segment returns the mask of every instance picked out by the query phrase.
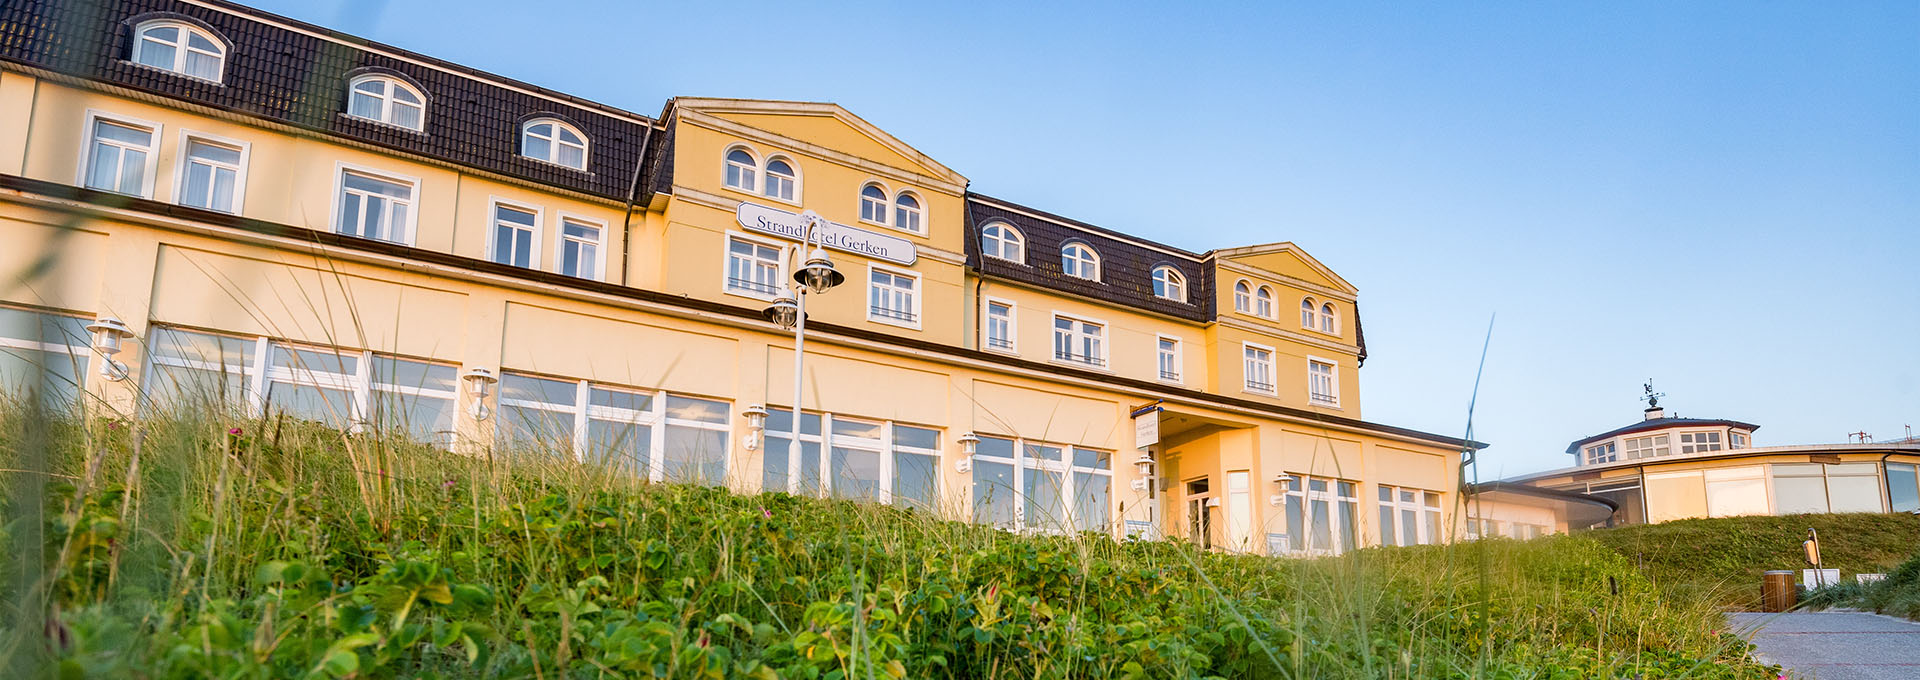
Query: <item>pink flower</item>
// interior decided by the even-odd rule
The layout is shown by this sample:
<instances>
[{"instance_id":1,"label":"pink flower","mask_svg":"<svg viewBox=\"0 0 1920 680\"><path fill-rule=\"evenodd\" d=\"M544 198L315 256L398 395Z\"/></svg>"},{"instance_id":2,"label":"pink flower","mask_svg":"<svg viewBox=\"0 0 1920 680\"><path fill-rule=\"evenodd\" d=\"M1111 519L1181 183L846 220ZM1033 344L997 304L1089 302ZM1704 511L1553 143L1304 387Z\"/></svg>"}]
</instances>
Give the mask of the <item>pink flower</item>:
<instances>
[{"instance_id":1,"label":"pink flower","mask_svg":"<svg viewBox=\"0 0 1920 680\"><path fill-rule=\"evenodd\" d=\"M237 436L243 433L241 427L232 427L227 432L228 434Z\"/></svg>"},{"instance_id":2,"label":"pink flower","mask_svg":"<svg viewBox=\"0 0 1920 680\"><path fill-rule=\"evenodd\" d=\"M763 507L761 508L764 518L770 519L774 516L770 511Z\"/></svg>"},{"instance_id":3,"label":"pink flower","mask_svg":"<svg viewBox=\"0 0 1920 680\"><path fill-rule=\"evenodd\" d=\"M447 479L443 484L443 489L452 489L455 485L455 481L451 479Z\"/></svg>"}]
</instances>

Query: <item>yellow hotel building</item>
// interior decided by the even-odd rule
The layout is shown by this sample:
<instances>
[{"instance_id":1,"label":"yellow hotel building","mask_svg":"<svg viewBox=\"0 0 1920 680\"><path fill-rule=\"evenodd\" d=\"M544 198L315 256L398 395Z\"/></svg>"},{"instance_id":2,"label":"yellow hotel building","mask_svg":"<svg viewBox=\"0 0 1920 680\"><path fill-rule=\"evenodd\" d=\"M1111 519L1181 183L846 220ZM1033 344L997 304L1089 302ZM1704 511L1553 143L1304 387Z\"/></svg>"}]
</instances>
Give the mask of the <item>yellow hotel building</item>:
<instances>
[{"instance_id":1,"label":"yellow hotel building","mask_svg":"<svg viewBox=\"0 0 1920 680\"><path fill-rule=\"evenodd\" d=\"M249 417L278 412L352 428L388 427L465 451L569 457L652 480L721 484L743 494L775 489L891 503L1018 530L1182 535L1216 550L1317 555L1373 545L1445 542L1455 531L1462 440L1364 421L1357 374L1366 355L1354 286L1290 242L1192 252L969 191L967 178L836 105L816 103L679 98L644 116L229 3L200 0L20 1L0 10L0 375L18 387L39 366L67 379L63 399L85 392L120 410L164 408L190 396L215 396ZM794 335L763 312L793 288L796 236L811 212L842 285L808 296L800 445L793 445ZM121 354L93 350L84 326L110 317L133 332Z\"/></svg>"}]
</instances>

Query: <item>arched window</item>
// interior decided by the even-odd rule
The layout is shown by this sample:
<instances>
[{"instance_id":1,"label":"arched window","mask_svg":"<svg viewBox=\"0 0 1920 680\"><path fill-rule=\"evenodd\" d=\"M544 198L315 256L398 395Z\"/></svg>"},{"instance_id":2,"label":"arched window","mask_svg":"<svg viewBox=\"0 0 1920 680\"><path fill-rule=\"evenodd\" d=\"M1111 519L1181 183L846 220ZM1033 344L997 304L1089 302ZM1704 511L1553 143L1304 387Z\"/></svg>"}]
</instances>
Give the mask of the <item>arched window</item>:
<instances>
[{"instance_id":1,"label":"arched window","mask_svg":"<svg viewBox=\"0 0 1920 680\"><path fill-rule=\"evenodd\" d=\"M571 125L553 118L541 118L529 121L523 128L521 143L521 154L527 157L580 170L585 170L588 149L585 136Z\"/></svg>"},{"instance_id":2,"label":"arched window","mask_svg":"<svg viewBox=\"0 0 1920 680\"><path fill-rule=\"evenodd\" d=\"M1300 310L1300 320L1302 327L1309 329L1315 328L1315 301L1310 297L1302 299Z\"/></svg>"},{"instance_id":3,"label":"arched window","mask_svg":"<svg viewBox=\"0 0 1920 680\"><path fill-rule=\"evenodd\" d=\"M893 226L908 231L918 233L922 231L922 210L920 202L912 193L902 191L895 199L895 205Z\"/></svg>"},{"instance_id":4,"label":"arched window","mask_svg":"<svg viewBox=\"0 0 1920 680\"><path fill-rule=\"evenodd\" d=\"M763 194L767 196L787 201L795 201L798 176L788 159L775 157L768 160L764 172L765 178Z\"/></svg>"},{"instance_id":5,"label":"arched window","mask_svg":"<svg viewBox=\"0 0 1920 680\"><path fill-rule=\"evenodd\" d=\"M983 228L981 238L981 252L986 256L1018 263L1024 263L1024 240L1022 234L1011 226L1004 223L992 223Z\"/></svg>"},{"instance_id":6,"label":"arched window","mask_svg":"<svg viewBox=\"0 0 1920 680\"><path fill-rule=\"evenodd\" d=\"M1154 269L1152 274L1154 295L1161 298L1182 302L1186 301L1184 277L1172 267L1163 265Z\"/></svg>"},{"instance_id":7,"label":"arched window","mask_svg":"<svg viewBox=\"0 0 1920 680\"><path fill-rule=\"evenodd\" d=\"M1319 319L1321 332L1332 334L1337 334L1337 329L1335 321L1335 314L1333 306L1329 303L1323 303L1320 308L1320 315Z\"/></svg>"},{"instance_id":8,"label":"arched window","mask_svg":"<svg viewBox=\"0 0 1920 680\"><path fill-rule=\"evenodd\" d=\"M143 23L137 28L133 51L133 60L138 63L195 78L215 82L222 82L226 50L225 43L205 30L181 21L160 19Z\"/></svg>"},{"instance_id":9,"label":"arched window","mask_svg":"<svg viewBox=\"0 0 1920 680\"><path fill-rule=\"evenodd\" d=\"M1100 279L1099 262L1097 254L1091 247L1083 243L1070 243L1062 247L1062 272L1073 277L1096 281Z\"/></svg>"},{"instance_id":10,"label":"arched window","mask_svg":"<svg viewBox=\"0 0 1920 680\"><path fill-rule=\"evenodd\" d=\"M1255 298L1255 313L1263 318L1274 319L1276 314L1272 289L1263 285L1258 288Z\"/></svg>"},{"instance_id":11,"label":"arched window","mask_svg":"<svg viewBox=\"0 0 1920 680\"><path fill-rule=\"evenodd\" d=\"M748 192L756 191L758 171L758 162L750 152L741 148L734 148L727 152L725 162L725 186Z\"/></svg>"},{"instance_id":12,"label":"arched window","mask_svg":"<svg viewBox=\"0 0 1920 680\"><path fill-rule=\"evenodd\" d=\"M394 77L382 75L366 75L353 80L351 85L348 115L418 131L423 129L425 100L422 94L409 85Z\"/></svg>"},{"instance_id":13,"label":"arched window","mask_svg":"<svg viewBox=\"0 0 1920 680\"><path fill-rule=\"evenodd\" d=\"M860 196L860 214L862 220L882 224L886 223L888 208L887 192L879 185L869 184L862 188Z\"/></svg>"},{"instance_id":14,"label":"arched window","mask_svg":"<svg viewBox=\"0 0 1920 680\"><path fill-rule=\"evenodd\" d=\"M1236 312L1243 313L1252 313L1252 291L1251 287L1247 281L1241 280L1235 284L1234 291L1234 307Z\"/></svg>"}]
</instances>

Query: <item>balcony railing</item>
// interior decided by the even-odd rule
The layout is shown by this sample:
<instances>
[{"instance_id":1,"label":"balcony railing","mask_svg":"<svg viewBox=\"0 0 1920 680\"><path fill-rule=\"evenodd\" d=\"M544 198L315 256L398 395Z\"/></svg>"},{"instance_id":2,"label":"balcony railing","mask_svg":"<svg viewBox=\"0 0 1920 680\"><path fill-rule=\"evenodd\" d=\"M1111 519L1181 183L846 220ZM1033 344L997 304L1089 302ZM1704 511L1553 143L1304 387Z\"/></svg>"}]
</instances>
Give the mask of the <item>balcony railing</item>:
<instances>
[{"instance_id":1,"label":"balcony railing","mask_svg":"<svg viewBox=\"0 0 1920 680\"><path fill-rule=\"evenodd\" d=\"M1318 392L1310 393L1310 400L1315 403L1330 405L1338 405L1338 398L1332 395Z\"/></svg>"},{"instance_id":2,"label":"balcony railing","mask_svg":"<svg viewBox=\"0 0 1920 680\"><path fill-rule=\"evenodd\" d=\"M779 287L774 284L751 280L728 277L726 286L730 289L765 295L777 295L780 291Z\"/></svg>"},{"instance_id":3,"label":"balcony railing","mask_svg":"<svg viewBox=\"0 0 1920 680\"><path fill-rule=\"evenodd\" d=\"M1273 393L1275 390L1275 385L1270 382L1266 382L1253 379L1246 380L1246 389L1250 391L1266 393Z\"/></svg>"},{"instance_id":4,"label":"balcony railing","mask_svg":"<svg viewBox=\"0 0 1920 680\"><path fill-rule=\"evenodd\" d=\"M1180 373L1173 371L1163 369L1159 371L1159 376L1162 380L1173 381L1180 381Z\"/></svg>"},{"instance_id":5,"label":"balcony railing","mask_svg":"<svg viewBox=\"0 0 1920 680\"><path fill-rule=\"evenodd\" d=\"M899 310L887 307L874 306L870 308L870 314L875 317L894 320L909 323L913 323L917 322L917 315L909 311Z\"/></svg>"},{"instance_id":6,"label":"balcony railing","mask_svg":"<svg viewBox=\"0 0 1920 680\"><path fill-rule=\"evenodd\" d=\"M1010 338L989 337L987 340L988 347L993 349L1012 350L1014 346Z\"/></svg>"},{"instance_id":7,"label":"balcony railing","mask_svg":"<svg viewBox=\"0 0 1920 680\"><path fill-rule=\"evenodd\" d=\"M1104 357L1060 351L1056 350L1053 355L1056 360L1065 361L1093 366L1102 367L1106 365Z\"/></svg>"}]
</instances>

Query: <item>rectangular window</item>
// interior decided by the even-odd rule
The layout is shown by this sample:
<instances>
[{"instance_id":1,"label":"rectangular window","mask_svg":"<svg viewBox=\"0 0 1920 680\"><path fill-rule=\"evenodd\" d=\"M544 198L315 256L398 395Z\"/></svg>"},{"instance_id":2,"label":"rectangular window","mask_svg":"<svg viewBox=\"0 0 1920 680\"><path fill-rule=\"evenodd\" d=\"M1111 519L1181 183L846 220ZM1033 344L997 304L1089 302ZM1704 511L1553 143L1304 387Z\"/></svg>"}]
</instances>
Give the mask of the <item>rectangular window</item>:
<instances>
[{"instance_id":1,"label":"rectangular window","mask_svg":"<svg viewBox=\"0 0 1920 680\"><path fill-rule=\"evenodd\" d=\"M403 244L408 243L412 229L413 210L416 199L416 185L411 182L378 176L353 170L342 169L340 193L336 223L336 232L348 235Z\"/></svg>"},{"instance_id":2,"label":"rectangular window","mask_svg":"<svg viewBox=\"0 0 1920 680\"><path fill-rule=\"evenodd\" d=\"M1624 444L1624 452L1627 459L1632 460L1667 456L1670 452L1669 443L1669 435L1658 435L1625 439Z\"/></svg>"},{"instance_id":3,"label":"rectangular window","mask_svg":"<svg viewBox=\"0 0 1920 680\"><path fill-rule=\"evenodd\" d=\"M1015 344L1015 308L1014 303L992 300L987 302L985 310L986 349L1008 352L1017 352Z\"/></svg>"},{"instance_id":4,"label":"rectangular window","mask_svg":"<svg viewBox=\"0 0 1920 680\"><path fill-rule=\"evenodd\" d=\"M725 402L575 380L549 378L507 371L501 372L496 442L509 456L555 458L578 461L656 482L664 481L719 485L726 479L731 406Z\"/></svg>"},{"instance_id":5,"label":"rectangular window","mask_svg":"<svg viewBox=\"0 0 1920 680\"><path fill-rule=\"evenodd\" d=\"M1689 453L1717 451L1722 449L1720 432L1698 432L1696 433L1681 433L1679 437L1681 446L1681 453Z\"/></svg>"},{"instance_id":6,"label":"rectangular window","mask_svg":"<svg viewBox=\"0 0 1920 680\"><path fill-rule=\"evenodd\" d=\"M1607 442L1586 447L1585 456L1586 465L1594 465L1616 462L1619 460L1616 442Z\"/></svg>"},{"instance_id":7,"label":"rectangular window","mask_svg":"<svg viewBox=\"0 0 1920 680\"><path fill-rule=\"evenodd\" d=\"M817 496L826 493L838 498L863 500L931 511L939 507L938 464L940 457L940 432L932 429L891 422L869 421L830 414L805 413L801 425L801 456L792 457L793 422L790 410L770 409L765 431L766 441L762 489Z\"/></svg>"},{"instance_id":8,"label":"rectangular window","mask_svg":"<svg viewBox=\"0 0 1920 680\"><path fill-rule=\"evenodd\" d=\"M726 289L730 291L766 298L777 296L784 288L781 273L781 249L776 247L735 237L729 237Z\"/></svg>"},{"instance_id":9,"label":"rectangular window","mask_svg":"<svg viewBox=\"0 0 1920 680\"><path fill-rule=\"evenodd\" d=\"M148 402L165 407L194 407L210 405L253 418L278 413L351 431L389 434L444 447L452 444L455 409L460 389L457 366L358 350L293 344L261 338L242 338L157 327L150 337L148 378L143 385Z\"/></svg>"},{"instance_id":10,"label":"rectangular window","mask_svg":"<svg viewBox=\"0 0 1920 680\"><path fill-rule=\"evenodd\" d=\"M1062 316L1056 316L1054 320L1054 342L1053 355L1055 359L1094 366L1105 366L1104 343L1104 324Z\"/></svg>"},{"instance_id":11,"label":"rectangular window","mask_svg":"<svg viewBox=\"0 0 1920 680\"><path fill-rule=\"evenodd\" d=\"M912 274L874 268L870 270L869 320L901 326L917 327L919 320L918 278Z\"/></svg>"},{"instance_id":12,"label":"rectangular window","mask_svg":"<svg viewBox=\"0 0 1920 680\"><path fill-rule=\"evenodd\" d=\"M1825 513L1829 511L1829 505L1823 464L1774 464L1770 466L1773 485L1773 498L1774 514L1781 515L1808 513Z\"/></svg>"},{"instance_id":13,"label":"rectangular window","mask_svg":"<svg viewBox=\"0 0 1920 680\"><path fill-rule=\"evenodd\" d=\"M600 259L603 231L602 226L564 217L562 222L560 252L560 273L568 276L598 280L600 276Z\"/></svg>"},{"instance_id":14,"label":"rectangular window","mask_svg":"<svg viewBox=\"0 0 1920 680\"><path fill-rule=\"evenodd\" d=\"M75 403L83 389L92 355L90 334L85 328L88 322L86 318L4 307L0 307L0 389L10 396L28 394L30 390L38 390L43 403L49 407L65 407Z\"/></svg>"},{"instance_id":15,"label":"rectangular window","mask_svg":"<svg viewBox=\"0 0 1920 680\"><path fill-rule=\"evenodd\" d=\"M1748 447L1749 443L1749 439L1747 435L1739 432L1730 432L1729 449L1743 449Z\"/></svg>"},{"instance_id":16,"label":"rectangular window","mask_svg":"<svg viewBox=\"0 0 1920 680\"><path fill-rule=\"evenodd\" d=\"M1243 346L1243 371L1246 391L1270 394L1275 393L1274 372L1274 349L1245 342Z\"/></svg>"},{"instance_id":17,"label":"rectangular window","mask_svg":"<svg viewBox=\"0 0 1920 680\"><path fill-rule=\"evenodd\" d=\"M82 165L82 175L85 187L143 197L150 196L154 163L157 158L158 127L95 117L91 121L90 139Z\"/></svg>"},{"instance_id":18,"label":"rectangular window","mask_svg":"<svg viewBox=\"0 0 1920 680\"><path fill-rule=\"evenodd\" d=\"M1886 477L1888 489L1888 497L1892 512L1911 512L1920 511L1920 486L1915 486L1920 480L1914 464L1886 463Z\"/></svg>"},{"instance_id":19,"label":"rectangular window","mask_svg":"<svg viewBox=\"0 0 1920 680\"><path fill-rule=\"evenodd\" d=\"M1310 402L1337 407L1339 403L1337 371L1337 364L1314 359L1309 359L1309 374Z\"/></svg>"},{"instance_id":20,"label":"rectangular window","mask_svg":"<svg viewBox=\"0 0 1920 680\"><path fill-rule=\"evenodd\" d=\"M1767 489L1764 468L1758 465L1738 468L1722 468L1705 470L1703 476L1706 495L1708 517L1727 517L1747 515L1764 515L1768 513Z\"/></svg>"},{"instance_id":21,"label":"rectangular window","mask_svg":"<svg viewBox=\"0 0 1920 680\"><path fill-rule=\"evenodd\" d=\"M195 137L185 137L180 176L177 180L178 192L177 202L183 205L236 214L240 212L241 186L244 179L246 147Z\"/></svg>"},{"instance_id":22,"label":"rectangular window","mask_svg":"<svg viewBox=\"0 0 1920 680\"><path fill-rule=\"evenodd\" d=\"M534 268L538 266L536 237L539 214L534 210L498 203L494 205L494 226L491 247L493 262L524 268Z\"/></svg>"},{"instance_id":23,"label":"rectangular window","mask_svg":"<svg viewBox=\"0 0 1920 680\"><path fill-rule=\"evenodd\" d=\"M1442 543L1444 538L1441 511L1441 493L1382 485L1378 489L1380 531L1382 545L1393 546L1430 545Z\"/></svg>"},{"instance_id":24,"label":"rectangular window","mask_svg":"<svg viewBox=\"0 0 1920 680\"><path fill-rule=\"evenodd\" d=\"M1157 352L1156 360L1159 378L1166 381L1177 382L1181 381L1181 343L1179 339L1160 335L1157 340Z\"/></svg>"},{"instance_id":25,"label":"rectangular window","mask_svg":"<svg viewBox=\"0 0 1920 680\"><path fill-rule=\"evenodd\" d=\"M1331 555L1353 550L1357 544L1357 482L1336 480L1292 474L1282 480L1287 533L1286 545L1290 553L1310 555Z\"/></svg>"},{"instance_id":26,"label":"rectangular window","mask_svg":"<svg viewBox=\"0 0 1920 680\"><path fill-rule=\"evenodd\" d=\"M1112 452L1081 447L982 435L977 446L974 467L974 521L1010 530L1062 533L1076 530L1109 532Z\"/></svg>"}]
</instances>

